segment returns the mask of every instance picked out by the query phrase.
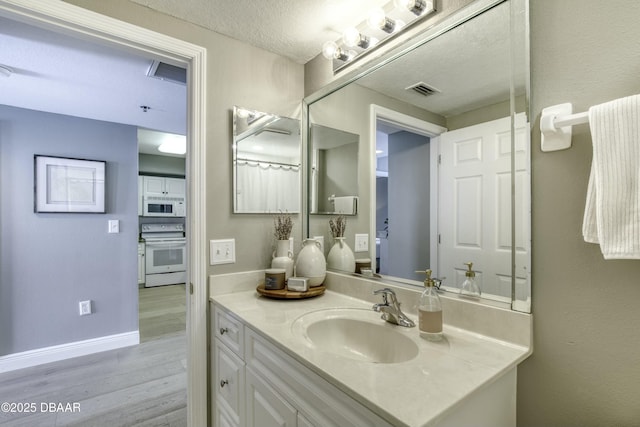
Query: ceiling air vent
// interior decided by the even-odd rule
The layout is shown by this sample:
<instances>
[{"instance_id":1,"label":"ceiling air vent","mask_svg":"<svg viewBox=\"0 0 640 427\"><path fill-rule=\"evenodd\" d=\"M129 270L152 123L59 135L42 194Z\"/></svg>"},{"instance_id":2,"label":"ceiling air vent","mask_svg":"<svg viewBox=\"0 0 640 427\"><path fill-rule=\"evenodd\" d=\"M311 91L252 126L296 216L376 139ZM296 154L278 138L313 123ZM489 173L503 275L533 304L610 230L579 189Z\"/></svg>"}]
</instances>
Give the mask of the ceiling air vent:
<instances>
[{"instance_id":1,"label":"ceiling air vent","mask_svg":"<svg viewBox=\"0 0 640 427\"><path fill-rule=\"evenodd\" d=\"M412 90L419 94L423 96L427 96L432 95L436 93L440 93L441 91L431 86L430 86L423 82L419 82L404 89L407 90Z\"/></svg>"},{"instance_id":2,"label":"ceiling air vent","mask_svg":"<svg viewBox=\"0 0 640 427\"><path fill-rule=\"evenodd\" d=\"M186 85L186 69L168 64L158 61L153 61L147 73L147 76L185 85Z\"/></svg>"}]
</instances>

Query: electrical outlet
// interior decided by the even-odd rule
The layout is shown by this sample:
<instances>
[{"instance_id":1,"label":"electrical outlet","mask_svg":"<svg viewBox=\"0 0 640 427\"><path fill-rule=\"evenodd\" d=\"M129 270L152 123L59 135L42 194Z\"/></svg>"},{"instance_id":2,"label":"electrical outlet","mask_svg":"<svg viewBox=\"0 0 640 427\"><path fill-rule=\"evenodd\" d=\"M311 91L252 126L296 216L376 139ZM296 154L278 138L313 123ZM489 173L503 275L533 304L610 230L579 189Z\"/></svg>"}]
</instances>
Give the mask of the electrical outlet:
<instances>
[{"instance_id":1,"label":"electrical outlet","mask_svg":"<svg viewBox=\"0 0 640 427\"><path fill-rule=\"evenodd\" d=\"M85 301L80 301L79 304L79 315L81 316L88 315L92 313L91 304L91 300L87 300Z\"/></svg>"},{"instance_id":2,"label":"electrical outlet","mask_svg":"<svg viewBox=\"0 0 640 427\"><path fill-rule=\"evenodd\" d=\"M368 252L369 248L368 234L355 234L355 247L354 251L357 252Z\"/></svg>"},{"instance_id":3,"label":"electrical outlet","mask_svg":"<svg viewBox=\"0 0 640 427\"><path fill-rule=\"evenodd\" d=\"M220 239L218 240L210 240L210 265L226 264L230 264L235 263L235 239Z\"/></svg>"}]
</instances>

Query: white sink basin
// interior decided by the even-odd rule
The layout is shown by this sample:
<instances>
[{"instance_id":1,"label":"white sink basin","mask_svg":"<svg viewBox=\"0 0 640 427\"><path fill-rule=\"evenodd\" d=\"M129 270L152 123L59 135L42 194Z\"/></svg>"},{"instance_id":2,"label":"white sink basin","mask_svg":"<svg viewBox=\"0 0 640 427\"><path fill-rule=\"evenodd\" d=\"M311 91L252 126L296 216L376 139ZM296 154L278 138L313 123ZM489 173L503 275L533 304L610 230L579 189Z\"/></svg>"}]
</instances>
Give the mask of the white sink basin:
<instances>
[{"instance_id":1,"label":"white sink basin","mask_svg":"<svg viewBox=\"0 0 640 427\"><path fill-rule=\"evenodd\" d=\"M417 344L405 333L415 332L414 328L406 328L390 324L380 319L380 314L372 310L356 309L325 309L308 313L295 320L292 325L293 334L306 340L307 344L321 351L364 362L379 363L398 363L410 360L417 356L419 350Z\"/></svg>"}]
</instances>

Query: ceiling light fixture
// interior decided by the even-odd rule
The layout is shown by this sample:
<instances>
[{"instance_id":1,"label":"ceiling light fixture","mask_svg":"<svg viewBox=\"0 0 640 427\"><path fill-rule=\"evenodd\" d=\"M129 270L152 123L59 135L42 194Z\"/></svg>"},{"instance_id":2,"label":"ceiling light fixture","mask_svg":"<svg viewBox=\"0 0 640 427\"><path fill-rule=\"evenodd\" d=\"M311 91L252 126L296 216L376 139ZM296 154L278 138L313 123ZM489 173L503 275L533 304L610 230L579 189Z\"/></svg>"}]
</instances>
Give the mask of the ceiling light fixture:
<instances>
[{"instance_id":1,"label":"ceiling light fixture","mask_svg":"<svg viewBox=\"0 0 640 427\"><path fill-rule=\"evenodd\" d=\"M341 39L336 41L327 41L322 48L322 53L325 58L332 60L334 74L357 59L393 37L435 11L435 2L427 0L392 0L383 8L378 8L371 10L366 20L362 22L357 26L347 28L343 31Z\"/></svg>"},{"instance_id":2,"label":"ceiling light fixture","mask_svg":"<svg viewBox=\"0 0 640 427\"><path fill-rule=\"evenodd\" d=\"M179 135L167 135L162 143L158 146L157 150L164 153L173 154L177 154L182 155L186 153L186 137Z\"/></svg>"}]
</instances>

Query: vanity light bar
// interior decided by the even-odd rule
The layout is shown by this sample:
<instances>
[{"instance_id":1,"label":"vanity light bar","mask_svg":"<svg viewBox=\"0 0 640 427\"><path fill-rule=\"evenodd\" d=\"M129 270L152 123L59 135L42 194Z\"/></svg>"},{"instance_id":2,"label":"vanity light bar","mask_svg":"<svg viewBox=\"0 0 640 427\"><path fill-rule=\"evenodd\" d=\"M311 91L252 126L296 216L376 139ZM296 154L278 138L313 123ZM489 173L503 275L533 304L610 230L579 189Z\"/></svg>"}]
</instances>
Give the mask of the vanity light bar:
<instances>
[{"instance_id":1,"label":"vanity light bar","mask_svg":"<svg viewBox=\"0 0 640 427\"><path fill-rule=\"evenodd\" d=\"M435 0L395 0L390 2L383 8L377 8L370 11L368 18L356 27L352 27L345 29L340 40L336 41L328 41L323 45L322 53L325 58L332 60L333 69L334 73L353 62L358 58L373 50L382 43L390 39L435 11Z\"/></svg>"}]
</instances>

